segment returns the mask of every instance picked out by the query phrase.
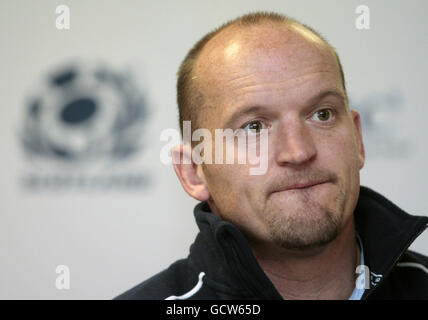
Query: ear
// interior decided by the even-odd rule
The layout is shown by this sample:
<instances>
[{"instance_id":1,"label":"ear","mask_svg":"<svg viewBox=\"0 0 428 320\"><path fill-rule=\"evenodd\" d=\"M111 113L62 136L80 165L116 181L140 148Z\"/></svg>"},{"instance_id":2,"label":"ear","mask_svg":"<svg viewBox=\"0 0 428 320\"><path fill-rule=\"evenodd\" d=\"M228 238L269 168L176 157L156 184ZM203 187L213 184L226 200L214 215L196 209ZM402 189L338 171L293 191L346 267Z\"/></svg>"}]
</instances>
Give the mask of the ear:
<instances>
[{"instance_id":1,"label":"ear","mask_svg":"<svg viewBox=\"0 0 428 320\"><path fill-rule=\"evenodd\" d=\"M192 148L188 145L180 145L172 148L172 157L173 161L174 169L184 189L189 195L197 200L202 201L206 201L210 198L210 194L206 185L205 178L201 166L194 163L192 159Z\"/></svg>"},{"instance_id":2,"label":"ear","mask_svg":"<svg viewBox=\"0 0 428 320\"><path fill-rule=\"evenodd\" d=\"M365 151L362 134L362 130L360 117L359 113L355 110L351 110L353 121L357 133L357 137L359 148L359 169L362 169L364 165L365 161Z\"/></svg>"}]
</instances>

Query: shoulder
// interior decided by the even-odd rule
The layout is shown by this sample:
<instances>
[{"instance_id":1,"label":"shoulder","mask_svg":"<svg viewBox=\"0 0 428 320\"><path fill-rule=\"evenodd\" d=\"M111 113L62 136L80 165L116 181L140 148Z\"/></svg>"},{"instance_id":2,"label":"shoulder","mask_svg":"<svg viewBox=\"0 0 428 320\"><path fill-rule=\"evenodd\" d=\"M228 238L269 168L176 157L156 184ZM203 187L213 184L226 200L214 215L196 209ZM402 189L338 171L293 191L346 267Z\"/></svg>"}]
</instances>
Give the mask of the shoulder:
<instances>
[{"instance_id":1,"label":"shoulder","mask_svg":"<svg viewBox=\"0 0 428 320\"><path fill-rule=\"evenodd\" d=\"M116 300L162 300L167 298L170 296L187 289L188 285L189 279L195 277L196 271L193 271L188 265L187 259L183 259L177 261L164 270L114 298Z\"/></svg>"},{"instance_id":2,"label":"shoulder","mask_svg":"<svg viewBox=\"0 0 428 320\"><path fill-rule=\"evenodd\" d=\"M410 277L420 279L428 282L428 257L419 253L409 250L407 250L400 259L398 263L397 263L394 271L404 273Z\"/></svg>"},{"instance_id":3,"label":"shoulder","mask_svg":"<svg viewBox=\"0 0 428 320\"><path fill-rule=\"evenodd\" d=\"M401 257L391 272L387 277L384 282L378 290L377 294L373 295L378 298L397 299L428 299L428 257L419 253L409 250L407 250Z\"/></svg>"}]
</instances>

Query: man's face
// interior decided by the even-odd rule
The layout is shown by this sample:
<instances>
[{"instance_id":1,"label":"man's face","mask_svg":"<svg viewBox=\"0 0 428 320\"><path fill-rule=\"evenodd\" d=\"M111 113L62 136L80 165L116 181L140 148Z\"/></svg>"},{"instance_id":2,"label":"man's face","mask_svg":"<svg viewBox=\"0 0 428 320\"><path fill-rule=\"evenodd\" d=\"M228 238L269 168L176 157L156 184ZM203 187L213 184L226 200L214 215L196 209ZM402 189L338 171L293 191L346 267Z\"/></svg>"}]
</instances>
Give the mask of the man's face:
<instances>
[{"instance_id":1,"label":"man's face","mask_svg":"<svg viewBox=\"0 0 428 320\"><path fill-rule=\"evenodd\" d=\"M268 129L268 169L264 175L249 175L250 164L207 164L200 167L211 198L209 202L213 212L238 226L253 243L273 243L287 249L305 250L319 247L333 240L350 220L358 198L359 186L359 171L365 162L358 114L348 109L339 69L333 53L318 38L297 28L288 29L284 26L258 26L241 29L224 30L206 45L196 65L196 74L207 101L199 126L212 130L220 128L243 129L249 134L257 134L258 129Z\"/></svg>"}]
</instances>

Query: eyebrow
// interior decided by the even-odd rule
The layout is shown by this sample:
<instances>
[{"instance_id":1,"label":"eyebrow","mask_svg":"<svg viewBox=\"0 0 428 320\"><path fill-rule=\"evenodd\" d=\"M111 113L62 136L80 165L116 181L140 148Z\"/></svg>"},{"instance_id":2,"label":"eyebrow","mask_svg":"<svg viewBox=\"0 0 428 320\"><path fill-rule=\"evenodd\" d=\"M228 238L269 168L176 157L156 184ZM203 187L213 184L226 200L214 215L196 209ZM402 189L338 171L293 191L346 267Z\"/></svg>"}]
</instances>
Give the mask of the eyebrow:
<instances>
[{"instance_id":1,"label":"eyebrow","mask_svg":"<svg viewBox=\"0 0 428 320\"><path fill-rule=\"evenodd\" d=\"M241 108L244 110L239 110L230 116L230 118L225 122L225 127L229 127L236 121L240 118L248 115L259 114L266 111L266 107L256 105L246 108ZM345 105L347 100L346 96L339 91L333 90L326 90L322 91L309 99L310 100L304 104L307 105L312 105L328 96L332 96L337 98L341 100Z\"/></svg>"},{"instance_id":2,"label":"eyebrow","mask_svg":"<svg viewBox=\"0 0 428 320\"><path fill-rule=\"evenodd\" d=\"M261 113L262 111L266 111L266 108L264 107L255 105L244 109L245 110L240 110L236 112L226 121L225 126L225 127L229 127L238 120L238 119L247 115L252 115Z\"/></svg>"},{"instance_id":3,"label":"eyebrow","mask_svg":"<svg viewBox=\"0 0 428 320\"><path fill-rule=\"evenodd\" d=\"M326 91L322 91L313 97L309 100L308 104L313 104L322 99L328 96L333 96L342 100L342 102L346 103L347 99L347 97L339 91L333 90L324 90Z\"/></svg>"}]
</instances>

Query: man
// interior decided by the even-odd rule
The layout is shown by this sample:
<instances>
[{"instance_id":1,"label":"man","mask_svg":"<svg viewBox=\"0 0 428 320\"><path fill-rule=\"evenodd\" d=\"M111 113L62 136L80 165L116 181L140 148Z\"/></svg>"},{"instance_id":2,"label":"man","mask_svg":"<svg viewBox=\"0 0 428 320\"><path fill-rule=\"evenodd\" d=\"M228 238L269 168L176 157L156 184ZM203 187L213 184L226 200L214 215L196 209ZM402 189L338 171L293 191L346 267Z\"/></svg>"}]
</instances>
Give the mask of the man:
<instances>
[{"instance_id":1,"label":"man","mask_svg":"<svg viewBox=\"0 0 428 320\"><path fill-rule=\"evenodd\" d=\"M167 269L118 297L122 299L303 299L428 298L428 258L407 250L416 237L426 229L428 218L409 215L376 192L360 186L359 171L364 165L365 157L359 113L349 109L342 67L334 49L314 30L282 15L262 12L246 15L229 22L201 39L188 54L180 69L177 88L181 128L186 120L191 121L192 129L203 128L213 132L217 129L241 130L245 136L259 138L262 131L268 134L267 170L263 174L249 175L250 163L201 163L177 161L174 167L186 193L202 202L195 207L195 217L200 230L187 258L176 262ZM193 142L173 149L174 159L192 159Z\"/></svg>"}]
</instances>

